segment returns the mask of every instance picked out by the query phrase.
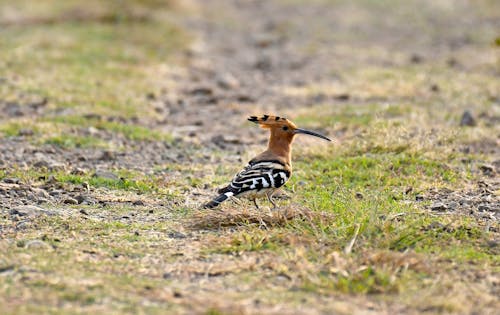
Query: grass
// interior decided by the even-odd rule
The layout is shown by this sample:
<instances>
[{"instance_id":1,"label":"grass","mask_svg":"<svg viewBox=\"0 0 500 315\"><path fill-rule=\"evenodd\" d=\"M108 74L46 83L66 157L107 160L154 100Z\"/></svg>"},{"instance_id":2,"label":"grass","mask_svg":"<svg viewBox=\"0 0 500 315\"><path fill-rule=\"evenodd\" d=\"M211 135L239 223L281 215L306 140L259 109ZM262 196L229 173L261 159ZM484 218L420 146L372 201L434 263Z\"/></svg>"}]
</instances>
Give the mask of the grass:
<instances>
[{"instance_id":1,"label":"grass","mask_svg":"<svg viewBox=\"0 0 500 315\"><path fill-rule=\"evenodd\" d=\"M294 175L284 190L290 198L278 200L279 208L271 213L265 200L257 212L250 203L227 203L212 212L197 208L211 196L216 187L225 183L241 165L224 163L222 157L261 149L260 145L217 151L204 143L168 153L182 153L181 162L129 170L113 161L106 164L116 177L96 177L92 169L74 173L68 168L51 171L26 165L0 164L0 193L11 198L54 181L49 187L71 192L77 187L105 204L69 205L56 201L39 204L56 215L15 217L2 203L0 214L0 311L6 314L65 313L193 313L197 314L296 313L306 309L323 313L493 313L498 309L499 221L459 211L431 211L432 191L450 191L466 198L468 188L496 179L479 172L478 166L496 159L487 149L497 142L498 126L493 123L498 113L496 61L491 61L491 29L488 24L497 14L492 1L482 0L469 15L459 3L451 10L442 3L362 0L358 2L317 0L338 17L335 31L321 19L312 22L315 35L297 50L313 53L329 40L335 41L334 62L323 64L332 80L278 88L280 94L299 100L292 112L280 107L298 126L321 131L337 139L334 145L304 137L296 139L294 150ZM119 145L123 141L141 145L151 142L175 143L171 136L154 127L155 113L147 96L166 88L162 69L178 62L174 56L188 45L190 36L172 22L173 8L155 0L119 1L40 1L0 1L0 48L0 106L10 101L24 109L46 97L47 101L40 113L2 119L0 133L14 141L28 141L32 147L56 145L68 153L82 149L129 150ZM379 33L394 34L395 28L420 30L419 37L386 38ZM476 127L460 127L460 116L468 108L479 119ZM305 31L299 20L279 23L277 31L292 37L296 26ZM469 39L449 52L445 43L461 38L459 32ZM392 19L383 22L376 17L390 9ZM318 99L310 106L300 106L302 97ZM422 62L408 62L414 52L421 53ZM301 6L306 4L285 0L282 6ZM20 184L5 183L6 178L20 178ZM429 27L437 16L441 27ZM42 247L33 246L33 241L43 241ZM146 202L134 206L133 199ZM198 159L205 154L213 159Z\"/></svg>"},{"instance_id":2,"label":"grass","mask_svg":"<svg viewBox=\"0 0 500 315\"><path fill-rule=\"evenodd\" d=\"M29 169L28 171L20 169L11 170L0 173L0 180L7 178L19 178L23 184L39 185L43 184L48 180L53 177L55 181L64 185L73 184L71 185L86 186L93 188L106 188L112 190L120 190L141 193L158 193L162 190L161 180L150 178L144 174L124 169L117 169L112 172L117 179L98 176L93 172L88 172L82 175L77 175L67 171L49 171L43 168L41 169Z\"/></svg>"},{"instance_id":3,"label":"grass","mask_svg":"<svg viewBox=\"0 0 500 315\"><path fill-rule=\"evenodd\" d=\"M51 1L45 5L33 6L25 0L14 5L9 2L0 3L6 12L16 12L15 19L8 16L0 17L0 22L6 23L0 32L2 38L0 58L0 72L7 83L0 85L0 100L17 104L23 107L29 106L29 100L43 98L48 100L47 108L51 111L64 111L74 113L70 118L59 116L48 119L58 122L57 128L48 128L45 119L31 121L30 127L35 129L39 137L49 133L48 142L72 146L74 142L84 145L101 145L85 139L64 139L74 123L74 117L80 117L89 113L114 117L153 117L154 113L148 103L146 94L156 92L160 87L155 84L156 70L187 43L187 36L164 16L170 11L154 1L128 1L121 6L117 1L104 2L93 1L85 5L77 1ZM164 136L146 126L127 125L114 122L100 122L99 127L114 133L120 133L133 140L151 139L156 140ZM21 119L13 118L2 124L1 131L6 136L18 135Z\"/></svg>"}]
</instances>

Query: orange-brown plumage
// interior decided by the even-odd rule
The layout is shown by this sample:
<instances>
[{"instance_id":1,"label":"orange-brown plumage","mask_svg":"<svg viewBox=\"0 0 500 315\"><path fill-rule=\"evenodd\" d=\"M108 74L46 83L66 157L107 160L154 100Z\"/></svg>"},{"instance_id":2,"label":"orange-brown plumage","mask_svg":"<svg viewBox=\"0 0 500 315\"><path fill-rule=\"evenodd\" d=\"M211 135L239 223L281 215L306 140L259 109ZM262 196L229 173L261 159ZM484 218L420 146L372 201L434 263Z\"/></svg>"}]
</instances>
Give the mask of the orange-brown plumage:
<instances>
[{"instance_id":1,"label":"orange-brown plumage","mask_svg":"<svg viewBox=\"0 0 500 315\"><path fill-rule=\"evenodd\" d=\"M205 205L206 209L215 207L228 198L234 196L248 196L255 201L255 197L266 196L273 205L272 195L275 191L286 183L290 177L292 172L291 155L291 146L296 134L308 134L330 141L330 139L322 135L315 132L299 128L294 123L283 117L268 115L259 116L249 116L248 120L258 124L262 128L270 130L270 136L267 149L263 152L252 159L246 167L234 177L231 183L226 187L218 191L221 194Z\"/></svg>"},{"instance_id":2,"label":"orange-brown plumage","mask_svg":"<svg viewBox=\"0 0 500 315\"><path fill-rule=\"evenodd\" d=\"M294 123L283 117L275 116L265 115L260 117L252 116L247 119L258 124L262 128L270 130L270 136L267 150L262 153L253 159L277 157L284 159L287 164L291 165L291 146L295 135L294 130L298 129Z\"/></svg>"}]
</instances>

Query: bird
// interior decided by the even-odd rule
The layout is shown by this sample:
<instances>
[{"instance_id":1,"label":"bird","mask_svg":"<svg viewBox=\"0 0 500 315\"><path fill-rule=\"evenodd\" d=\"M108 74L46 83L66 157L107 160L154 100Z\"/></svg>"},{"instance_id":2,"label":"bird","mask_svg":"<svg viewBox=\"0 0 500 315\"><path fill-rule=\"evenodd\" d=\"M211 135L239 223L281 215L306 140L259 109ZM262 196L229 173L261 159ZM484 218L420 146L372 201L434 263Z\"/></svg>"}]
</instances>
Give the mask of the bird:
<instances>
[{"instance_id":1,"label":"bird","mask_svg":"<svg viewBox=\"0 0 500 315\"><path fill-rule=\"evenodd\" d=\"M208 209L215 208L228 199L234 197L238 198L245 197L253 201L256 208L259 209L256 198L267 197L268 201L276 208L276 204L273 200L273 194L289 180L292 174L292 164L291 159L292 143L296 135L301 134L314 136L329 141L333 141L325 136L313 131L299 128L291 121L284 117L269 115L263 115L261 116L252 116L248 117L248 121L258 124L261 128L270 130L270 136L267 149L250 160L244 168L234 176L231 182L225 187L218 190L219 195L214 198L202 207Z\"/></svg>"}]
</instances>

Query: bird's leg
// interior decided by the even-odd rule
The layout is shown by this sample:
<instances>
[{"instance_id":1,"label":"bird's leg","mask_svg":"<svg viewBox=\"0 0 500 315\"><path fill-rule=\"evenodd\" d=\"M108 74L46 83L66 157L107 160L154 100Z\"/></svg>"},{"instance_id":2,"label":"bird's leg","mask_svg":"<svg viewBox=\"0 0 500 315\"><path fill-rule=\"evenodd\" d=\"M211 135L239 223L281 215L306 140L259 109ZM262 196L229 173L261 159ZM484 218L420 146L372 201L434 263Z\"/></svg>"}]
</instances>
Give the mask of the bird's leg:
<instances>
[{"instance_id":1,"label":"bird's leg","mask_svg":"<svg viewBox=\"0 0 500 315\"><path fill-rule=\"evenodd\" d=\"M253 201L256 208L256 209L260 209L257 203L256 198L254 198Z\"/></svg>"},{"instance_id":2,"label":"bird's leg","mask_svg":"<svg viewBox=\"0 0 500 315\"><path fill-rule=\"evenodd\" d=\"M269 192L271 193L266 193L267 198L269 202L273 205L273 210L276 209L277 206L276 205L272 198L272 196L273 192Z\"/></svg>"}]
</instances>

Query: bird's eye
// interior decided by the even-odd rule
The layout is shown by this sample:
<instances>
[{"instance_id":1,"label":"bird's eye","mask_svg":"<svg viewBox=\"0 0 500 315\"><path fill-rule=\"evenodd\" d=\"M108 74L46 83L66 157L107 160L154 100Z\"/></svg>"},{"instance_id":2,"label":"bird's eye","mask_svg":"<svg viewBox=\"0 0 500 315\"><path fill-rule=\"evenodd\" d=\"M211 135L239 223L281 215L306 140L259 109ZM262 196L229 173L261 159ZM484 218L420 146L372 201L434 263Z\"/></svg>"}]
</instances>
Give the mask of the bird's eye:
<instances>
[{"instance_id":1,"label":"bird's eye","mask_svg":"<svg viewBox=\"0 0 500 315\"><path fill-rule=\"evenodd\" d=\"M289 129L288 126L284 126L281 128L285 131L287 131Z\"/></svg>"}]
</instances>

